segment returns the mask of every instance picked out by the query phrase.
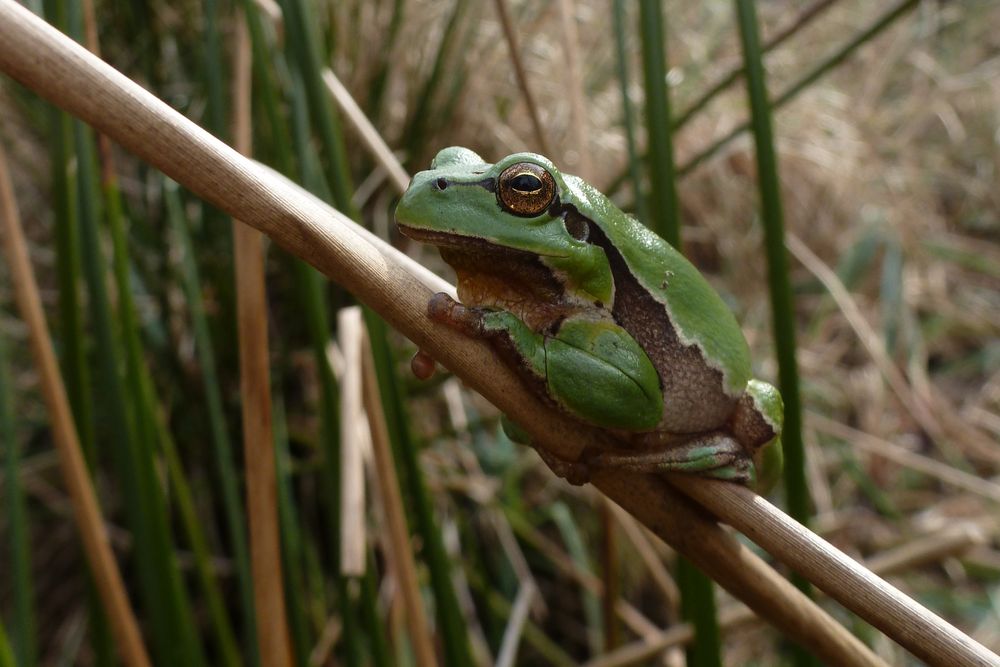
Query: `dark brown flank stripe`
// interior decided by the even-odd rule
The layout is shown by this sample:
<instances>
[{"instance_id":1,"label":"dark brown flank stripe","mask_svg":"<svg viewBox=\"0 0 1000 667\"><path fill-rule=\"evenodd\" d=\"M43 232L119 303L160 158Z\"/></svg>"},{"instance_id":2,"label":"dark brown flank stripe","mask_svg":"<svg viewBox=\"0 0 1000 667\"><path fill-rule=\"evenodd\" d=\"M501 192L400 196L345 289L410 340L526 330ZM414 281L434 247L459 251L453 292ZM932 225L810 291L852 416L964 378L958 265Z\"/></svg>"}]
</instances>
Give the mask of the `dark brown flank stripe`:
<instances>
[{"instance_id":1,"label":"dark brown flank stripe","mask_svg":"<svg viewBox=\"0 0 1000 667\"><path fill-rule=\"evenodd\" d=\"M580 214L574 207L567 205L565 216L576 216L588 223L588 242L603 248L611 267L614 289L612 312L615 321L632 335L649 356L657 370L665 398L665 411L661 428L676 433L691 433L704 431L722 425L732 412L735 401L724 394L722 373L703 363L701 351L695 345L685 345L680 341L663 304L657 301L638 281L629 269L621 254L598 225Z\"/></svg>"}]
</instances>

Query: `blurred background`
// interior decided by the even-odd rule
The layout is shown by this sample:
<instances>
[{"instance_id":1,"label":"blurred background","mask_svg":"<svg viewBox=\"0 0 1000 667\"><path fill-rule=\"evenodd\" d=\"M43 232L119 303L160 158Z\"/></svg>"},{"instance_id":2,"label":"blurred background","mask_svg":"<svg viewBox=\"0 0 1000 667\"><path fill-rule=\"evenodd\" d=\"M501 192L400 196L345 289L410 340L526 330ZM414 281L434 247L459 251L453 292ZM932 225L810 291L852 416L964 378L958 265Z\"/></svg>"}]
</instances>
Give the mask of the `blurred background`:
<instances>
[{"instance_id":1,"label":"blurred background","mask_svg":"<svg viewBox=\"0 0 1000 667\"><path fill-rule=\"evenodd\" d=\"M852 557L895 560L890 581L995 651L1000 648L1000 544L997 537L1000 449L1000 2L894 2L764 0L756 3L766 65L794 300L810 526ZM537 134L495 3L410 1L97 2L93 16L103 58L199 124L231 142L233 55L238 22L251 15L254 154L452 280L435 250L408 246L391 223L398 191L318 82L320 67L333 70L407 170L417 172L442 146L465 145L491 161L519 150L545 152L566 172L578 172L644 222L651 214L647 132L650 125L671 126L682 248L733 308L753 351L756 376L777 380L755 155L733 2L661 2L669 115L650 116L641 2L505 2L543 134ZM103 154L89 131L7 79L0 80L0 128L55 344L110 535L156 664L259 665L250 611L231 226L226 218L118 148ZM530 610L512 664L684 664L683 646L635 659L597 660L681 621L674 553L588 487L572 487L552 475L535 454L503 437L494 408L443 373L421 383L408 371L413 345L367 316L416 556L420 587L441 664L493 664L517 603ZM288 622L296 665L416 664L385 539L384 507L369 487L364 535L343 533L340 498L337 315L352 297L274 246L267 254L268 326ZM0 262L0 487L0 622L19 665L116 665L107 624L88 576L8 271ZM723 622L716 657L688 656L689 664L804 664L777 631L757 621L726 626L732 598L714 590ZM822 597L820 603L892 664L912 662L898 646ZM89 11L73 1L27 3L81 41ZM366 572L343 573L339 545L364 540ZM101 168L116 172L119 197L101 186ZM618 619L607 619L606 588L618 599ZM781 507L787 498L780 484L770 498Z\"/></svg>"}]
</instances>

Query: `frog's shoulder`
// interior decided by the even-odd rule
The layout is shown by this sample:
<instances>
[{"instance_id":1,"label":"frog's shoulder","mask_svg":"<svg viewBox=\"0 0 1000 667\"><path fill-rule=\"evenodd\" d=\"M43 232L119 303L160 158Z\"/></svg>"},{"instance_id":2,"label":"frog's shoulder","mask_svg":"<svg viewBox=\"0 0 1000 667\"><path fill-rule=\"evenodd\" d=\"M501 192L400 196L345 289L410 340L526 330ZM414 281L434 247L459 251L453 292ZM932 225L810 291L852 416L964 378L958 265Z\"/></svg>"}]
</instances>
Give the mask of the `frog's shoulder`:
<instances>
[{"instance_id":1,"label":"frog's shoulder","mask_svg":"<svg viewBox=\"0 0 1000 667\"><path fill-rule=\"evenodd\" d=\"M602 229L614 247L618 249L630 272L647 291L664 306L679 338L685 344L698 346L709 363L722 371L727 392L733 396L742 394L751 375L749 349L738 324L730 309L702 275L684 256L635 218L627 215L595 188L577 177L564 175L565 189L564 203L571 205Z\"/></svg>"}]
</instances>

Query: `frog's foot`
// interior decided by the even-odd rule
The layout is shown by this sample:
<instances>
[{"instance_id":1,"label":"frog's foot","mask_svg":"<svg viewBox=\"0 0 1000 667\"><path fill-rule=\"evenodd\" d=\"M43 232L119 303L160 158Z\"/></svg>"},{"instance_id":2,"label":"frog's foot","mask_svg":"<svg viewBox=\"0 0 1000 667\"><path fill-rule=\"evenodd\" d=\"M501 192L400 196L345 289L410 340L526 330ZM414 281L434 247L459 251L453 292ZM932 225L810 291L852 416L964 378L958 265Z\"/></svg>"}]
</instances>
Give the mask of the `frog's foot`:
<instances>
[{"instance_id":1,"label":"frog's foot","mask_svg":"<svg viewBox=\"0 0 1000 667\"><path fill-rule=\"evenodd\" d=\"M543 447L532 444L532 446L546 464L555 475L566 480L566 481L575 486L580 486L590 482L590 468L589 463L581 461L570 461L556 456Z\"/></svg>"},{"instance_id":2,"label":"frog's foot","mask_svg":"<svg viewBox=\"0 0 1000 667\"><path fill-rule=\"evenodd\" d=\"M673 445L660 449L637 451L623 451L601 452L588 459L585 465L591 468L615 468L648 473L681 472L745 484L750 483L754 476L754 467L751 459L740 444L726 434L714 434L698 438L679 445Z\"/></svg>"},{"instance_id":3,"label":"frog's foot","mask_svg":"<svg viewBox=\"0 0 1000 667\"><path fill-rule=\"evenodd\" d=\"M447 325L470 337L479 338L484 336L483 310L473 308L469 308L458 302L449 295L442 292L434 295L428 303L427 312L429 318L433 321Z\"/></svg>"},{"instance_id":4,"label":"frog's foot","mask_svg":"<svg viewBox=\"0 0 1000 667\"><path fill-rule=\"evenodd\" d=\"M434 375L436 368L436 360L422 349L418 349L412 358L410 364L411 370L414 376L421 380L428 380Z\"/></svg>"}]
</instances>

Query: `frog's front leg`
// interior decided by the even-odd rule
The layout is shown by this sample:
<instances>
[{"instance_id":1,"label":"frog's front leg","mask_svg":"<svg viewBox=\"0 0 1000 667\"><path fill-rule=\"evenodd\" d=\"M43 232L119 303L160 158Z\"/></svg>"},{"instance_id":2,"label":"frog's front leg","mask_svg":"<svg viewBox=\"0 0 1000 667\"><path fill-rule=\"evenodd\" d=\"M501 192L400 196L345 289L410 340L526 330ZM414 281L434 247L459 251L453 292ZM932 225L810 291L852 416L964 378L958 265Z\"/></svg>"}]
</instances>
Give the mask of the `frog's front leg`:
<instances>
[{"instance_id":1,"label":"frog's front leg","mask_svg":"<svg viewBox=\"0 0 1000 667\"><path fill-rule=\"evenodd\" d=\"M605 428L645 431L654 428L662 418L663 400L659 377L650 359L628 332L612 321L580 317L570 317L562 321L555 333L537 333L510 311L470 308L456 302L445 294L436 294L428 305L431 319L445 323L472 337L492 339L534 384L539 384L553 401L583 421Z\"/></svg>"}]
</instances>

